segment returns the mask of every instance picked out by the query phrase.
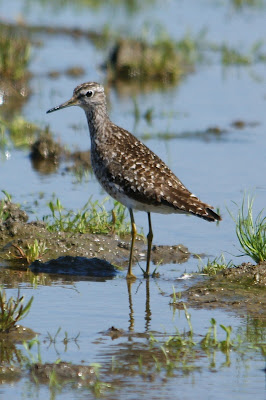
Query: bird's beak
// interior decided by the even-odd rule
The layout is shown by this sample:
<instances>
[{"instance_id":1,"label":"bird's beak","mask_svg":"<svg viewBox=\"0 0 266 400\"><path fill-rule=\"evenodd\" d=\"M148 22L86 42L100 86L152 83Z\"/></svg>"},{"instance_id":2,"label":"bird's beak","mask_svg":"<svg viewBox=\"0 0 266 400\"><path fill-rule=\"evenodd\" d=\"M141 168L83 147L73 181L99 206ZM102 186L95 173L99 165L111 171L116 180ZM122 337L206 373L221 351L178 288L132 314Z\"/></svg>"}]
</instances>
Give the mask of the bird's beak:
<instances>
[{"instance_id":1,"label":"bird's beak","mask_svg":"<svg viewBox=\"0 0 266 400\"><path fill-rule=\"evenodd\" d=\"M67 107L74 106L78 105L78 99L73 96L72 98L64 103L63 103L60 105L50 109L45 113L50 113Z\"/></svg>"}]
</instances>

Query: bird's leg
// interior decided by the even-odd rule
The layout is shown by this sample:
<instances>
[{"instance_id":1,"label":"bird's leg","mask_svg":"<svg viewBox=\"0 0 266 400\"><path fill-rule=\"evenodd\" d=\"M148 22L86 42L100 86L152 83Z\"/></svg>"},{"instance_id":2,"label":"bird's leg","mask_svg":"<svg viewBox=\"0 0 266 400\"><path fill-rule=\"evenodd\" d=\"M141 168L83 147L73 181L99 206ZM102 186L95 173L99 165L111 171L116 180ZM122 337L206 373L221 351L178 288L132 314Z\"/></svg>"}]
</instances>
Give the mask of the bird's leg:
<instances>
[{"instance_id":1,"label":"bird's leg","mask_svg":"<svg viewBox=\"0 0 266 400\"><path fill-rule=\"evenodd\" d=\"M131 245L129 263L128 268L127 279L134 279L136 278L134 274L132 272L132 266L133 252L135 240L137 232L137 231L134 218L133 211L130 207L129 210L131 222Z\"/></svg>"},{"instance_id":2,"label":"bird's leg","mask_svg":"<svg viewBox=\"0 0 266 400\"><path fill-rule=\"evenodd\" d=\"M147 258L146 271L145 276L149 276L150 263L151 253L151 249L153 237L153 234L151 220L150 212L147 213L148 215L149 231L147 237Z\"/></svg>"}]
</instances>

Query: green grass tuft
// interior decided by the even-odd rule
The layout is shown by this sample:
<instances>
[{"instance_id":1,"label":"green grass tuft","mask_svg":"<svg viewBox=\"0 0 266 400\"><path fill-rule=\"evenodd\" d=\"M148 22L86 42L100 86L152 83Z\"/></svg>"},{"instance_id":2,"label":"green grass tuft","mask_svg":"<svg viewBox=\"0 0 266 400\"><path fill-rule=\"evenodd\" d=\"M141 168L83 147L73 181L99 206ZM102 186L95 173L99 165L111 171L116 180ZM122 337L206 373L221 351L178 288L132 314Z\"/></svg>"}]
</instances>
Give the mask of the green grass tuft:
<instances>
[{"instance_id":1,"label":"green grass tuft","mask_svg":"<svg viewBox=\"0 0 266 400\"><path fill-rule=\"evenodd\" d=\"M48 231L60 231L78 233L83 233L106 234L114 232L121 236L130 233L130 223L126 221L126 209L123 205L116 201L114 201L114 206L111 211L107 211L104 205L108 199L107 197L103 202L89 200L81 209L74 213L73 211L66 211L58 198L55 202L49 202L49 207L52 214L44 217L43 220L46 222Z\"/></svg>"},{"instance_id":2,"label":"green grass tuft","mask_svg":"<svg viewBox=\"0 0 266 400\"><path fill-rule=\"evenodd\" d=\"M210 276L215 275L220 271L225 270L223 269L229 268L233 266L232 262L226 263L224 255L222 254L221 256L217 257L213 260L208 259L207 264L204 264L200 258L200 261L203 265L201 269L199 265L200 274L201 273L206 274Z\"/></svg>"},{"instance_id":3,"label":"green grass tuft","mask_svg":"<svg viewBox=\"0 0 266 400\"><path fill-rule=\"evenodd\" d=\"M253 208L254 198L247 198L247 214L245 211L245 204L246 202L244 197L241 208L238 209L238 214L235 218L232 213L228 210L229 213L234 221L236 225L236 231L237 237L241 246L243 250L241 256L245 256L247 255L253 259L257 263L261 261L266 260L266 216L263 217L263 209L254 220L253 215Z\"/></svg>"},{"instance_id":4,"label":"green grass tuft","mask_svg":"<svg viewBox=\"0 0 266 400\"><path fill-rule=\"evenodd\" d=\"M5 26L0 24L0 75L2 78L9 79L13 81L19 80L25 78L26 74L26 69L28 65L30 56L30 44L29 39L24 36L17 30L11 27Z\"/></svg>"},{"instance_id":5,"label":"green grass tuft","mask_svg":"<svg viewBox=\"0 0 266 400\"><path fill-rule=\"evenodd\" d=\"M7 191L3 190L1 191L5 196L5 198L0 201L0 223L2 223L6 221L9 218L10 214L8 210L7 212L7 204L11 202L12 197Z\"/></svg>"},{"instance_id":6,"label":"green grass tuft","mask_svg":"<svg viewBox=\"0 0 266 400\"><path fill-rule=\"evenodd\" d=\"M17 245L13 244L12 247L16 249L16 254L14 253L10 253L9 256L10 259L17 259L22 261L30 265L33 261L38 260L40 260L46 251L48 250L45 242L35 239L33 243L32 244L28 243L27 242L27 246L25 249Z\"/></svg>"},{"instance_id":7,"label":"green grass tuft","mask_svg":"<svg viewBox=\"0 0 266 400\"><path fill-rule=\"evenodd\" d=\"M16 298L10 297L8 301L6 298L6 293L4 289L0 289L0 333L6 333L16 326L17 322L26 317L29 312L33 299L33 295L25 306L23 305L24 295L20 297L20 293L19 289Z\"/></svg>"}]
</instances>

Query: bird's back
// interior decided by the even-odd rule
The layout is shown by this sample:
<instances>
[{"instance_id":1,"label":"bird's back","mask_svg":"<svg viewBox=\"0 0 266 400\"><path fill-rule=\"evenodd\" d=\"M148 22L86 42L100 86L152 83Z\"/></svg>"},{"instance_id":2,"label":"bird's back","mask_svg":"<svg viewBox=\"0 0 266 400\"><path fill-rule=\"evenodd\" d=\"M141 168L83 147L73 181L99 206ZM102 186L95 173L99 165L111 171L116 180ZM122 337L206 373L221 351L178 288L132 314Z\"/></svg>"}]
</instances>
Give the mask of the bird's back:
<instances>
[{"instance_id":1,"label":"bird's back","mask_svg":"<svg viewBox=\"0 0 266 400\"><path fill-rule=\"evenodd\" d=\"M180 213L190 213L211 221L219 218L211 209L211 206L202 202L188 190L159 157L133 135L124 129L114 124L110 121L107 127L109 134L102 134L105 140L101 141L101 136L99 133L92 144L92 164L96 176L106 191L125 205L132 204L135 208L145 210L149 208L152 212L167 213L175 212Z\"/></svg>"}]
</instances>

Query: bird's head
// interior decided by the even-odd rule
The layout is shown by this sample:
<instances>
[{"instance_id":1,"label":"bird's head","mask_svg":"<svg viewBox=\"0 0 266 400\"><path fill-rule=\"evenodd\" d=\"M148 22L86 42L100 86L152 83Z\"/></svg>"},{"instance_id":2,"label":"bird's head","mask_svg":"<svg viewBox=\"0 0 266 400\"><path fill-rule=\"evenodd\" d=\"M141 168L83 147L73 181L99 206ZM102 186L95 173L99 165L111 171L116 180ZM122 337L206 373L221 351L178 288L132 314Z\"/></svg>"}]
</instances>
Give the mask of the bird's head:
<instances>
[{"instance_id":1,"label":"bird's head","mask_svg":"<svg viewBox=\"0 0 266 400\"><path fill-rule=\"evenodd\" d=\"M82 107L86 112L98 105L102 105L106 103L106 99L103 86L97 83L93 82L88 82L80 85L75 88L73 92L73 96L67 101L58 106L54 107L46 112L49 113L68 107L73 106L77 106Z\"/></svg>"}]
</instances>

